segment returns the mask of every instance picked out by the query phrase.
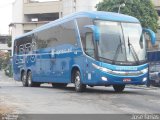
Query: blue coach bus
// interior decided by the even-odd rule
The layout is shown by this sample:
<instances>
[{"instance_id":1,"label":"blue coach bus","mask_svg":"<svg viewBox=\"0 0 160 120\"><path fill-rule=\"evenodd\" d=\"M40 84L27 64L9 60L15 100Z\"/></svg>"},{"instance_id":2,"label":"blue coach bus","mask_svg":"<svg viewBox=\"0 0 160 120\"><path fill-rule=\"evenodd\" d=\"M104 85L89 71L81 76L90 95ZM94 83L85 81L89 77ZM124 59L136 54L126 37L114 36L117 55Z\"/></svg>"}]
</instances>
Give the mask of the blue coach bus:
<instances>
[{"instance_id":1,"label":"blue coach bus","mask_svg":"<svg viewBox=\"0 0 160 120\"><path fill-rule=\"evenodd\" d=\"M13 63L14 75L14 79L18 81L22 81L24 87L38 87L44 83L52 83L53 86L58 87L64 87L70 83L74 83L76 92L80 92L84 91L87 85L91 87L96 86L112 86L116 92L122 92L127 84L140 85L145 84L147 80L148 74L148 66L146 56L146 42L144 37L144 33L149 34L152 43L155 44L155 36L154 32L149 29L142 29L140 22L136 18L129 16L121 14L108 12L102 12L81 12L70 15L58 20L51 22L23 35L16 38L14 42Z\"/></svg>"}]
</instances>

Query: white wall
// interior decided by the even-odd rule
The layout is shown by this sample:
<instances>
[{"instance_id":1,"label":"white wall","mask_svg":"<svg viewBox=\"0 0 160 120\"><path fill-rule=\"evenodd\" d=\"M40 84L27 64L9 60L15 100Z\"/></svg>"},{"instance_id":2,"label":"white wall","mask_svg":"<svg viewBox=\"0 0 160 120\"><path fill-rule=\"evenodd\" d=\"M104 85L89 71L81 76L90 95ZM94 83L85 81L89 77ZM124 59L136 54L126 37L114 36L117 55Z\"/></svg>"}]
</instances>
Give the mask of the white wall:
<instances>
[{"instance_id":1,"label":"white wall","mask_svg":"<svg viewBox=\"0 0 160 120\"><path fill-rule=\"evenodd\" d=\"M96 7L95 9L96 4L97 4L101 1L103 0L77 0L76 9L77 7L76 11L77 9L77 12L82 11L96 11Z\"/></svg>"},{"instance_id":2,"label":"white wall","mask_svg":"<svg viewBox=\"0 0 160 120\"><path fill-rule=\"evenodd\" d=\"M73 12L74 12L74 7L73 9L74 4L73 6L73 0L62 0L62 11L63 15L62 16L68 15L69 14Z\"/></svg>"},{"instance_id":3,"label":"white wall","mask_svg":"<svg viewBox=\"0 0 160 120\"><path fill-rule=\"evenodd\" d=\"M24 21L23 12L23 0L15 0L14 4L13 2L12 11L12 23L22 23ZM13 41L14 40L16 36L23 34L23 26L19 24L16 24L12 26L12 43Z\"/></svg>"},{"instance_id":4,"label":"white wall","mask_svg":"<svg viewBox=\"0 0 160 120\"><path fill-rule=\"evenodd\" d=\"M12 6L12 23L22 23L24 19L23 14L23 0L15 0L15 1ZM12 27L12 48L13 50L13 45L15 37L16 37L23 34L23 26L20 24L14 24ZM13 56L13 53L12 54Z\"/></svg>"},{"instance_id":5,"label":"white wall","mask_svg":"<svg viewBox=\"0 0 160 120\"><path fill-rule=\"evenodd\" d=\"M23 18L24 20L23 15L23 0L15 0L14 4L13 2L12 11L12 20L13 24L15 22L23 22Z\"/></svg>"},{"instance_id":6,"label":"white wall","mask_svg":"<svg viewBox=\"0 0 160 120\"><path fill-rule=\"evenodd\" d=\"M70 14L74 12L87 11L96 11L96 7L95 9L96 4L97 4L103 0L62 0L62 8L63 16ZM77 2L74 2L75 1Z\"/></svg>"}]
</instances>

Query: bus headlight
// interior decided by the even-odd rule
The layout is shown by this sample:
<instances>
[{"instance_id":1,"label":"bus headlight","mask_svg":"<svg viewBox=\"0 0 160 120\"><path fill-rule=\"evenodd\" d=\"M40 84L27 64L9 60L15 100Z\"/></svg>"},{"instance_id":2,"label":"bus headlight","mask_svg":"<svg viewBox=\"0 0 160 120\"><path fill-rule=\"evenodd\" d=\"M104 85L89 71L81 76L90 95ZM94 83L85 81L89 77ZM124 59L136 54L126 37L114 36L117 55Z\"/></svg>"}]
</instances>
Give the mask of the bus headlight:
<instances>
[{"instance_id":1,"label":"bus headlight","mask_svg":"<svg viewBox=\"0 0 160 120\"><path fill-rule=\"evenodd\" d=\"M147 81L147 77L145 77L144 79L143 77L143 82L146 82Z\"/></svg>"},{"instance_id":2,"label":"bus headlight","mask_svg":"<svg viewBox=\"0 0 160 120\"><path fill-rule=\"evenodd\" d=\"M146 68L140 71L144 74L148 73L148 68Z\"/></svg>"},{"instance_id":3,"label":"bus headlight","mask_svg":"<svg viewBox=\"0 0 160 120\"><path fill-rule=\"evenodd\" d=\"M107 81L109 80L105 77L101 77L101 78L103 81Z\"/></svg>"}]
</instances>

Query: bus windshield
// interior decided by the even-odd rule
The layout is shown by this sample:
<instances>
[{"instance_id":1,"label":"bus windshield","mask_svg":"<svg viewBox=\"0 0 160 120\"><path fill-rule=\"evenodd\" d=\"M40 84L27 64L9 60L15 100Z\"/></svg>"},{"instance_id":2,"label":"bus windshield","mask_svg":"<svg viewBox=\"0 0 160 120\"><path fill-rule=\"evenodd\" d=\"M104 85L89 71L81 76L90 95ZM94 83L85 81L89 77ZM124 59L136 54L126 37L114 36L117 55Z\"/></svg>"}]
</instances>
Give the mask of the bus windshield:
<instances>
[{"instance_id":1,"label":"bus windshield","mask_svg":"<svg viewBox=\"0 0 160 120\"><path fill-rule=\"evenodd\" d=\"M98 27L100 32L100 36L98 46L98 56L100 61L107 62L105 61L117 64L127 65L132 64L138 64L146 62L146 47L144 37L142 33L142 28L140 24L138 23L132 23L114 22L97 20L96 19L95 23L97 27Z\"/></svg>"}]
</instances>

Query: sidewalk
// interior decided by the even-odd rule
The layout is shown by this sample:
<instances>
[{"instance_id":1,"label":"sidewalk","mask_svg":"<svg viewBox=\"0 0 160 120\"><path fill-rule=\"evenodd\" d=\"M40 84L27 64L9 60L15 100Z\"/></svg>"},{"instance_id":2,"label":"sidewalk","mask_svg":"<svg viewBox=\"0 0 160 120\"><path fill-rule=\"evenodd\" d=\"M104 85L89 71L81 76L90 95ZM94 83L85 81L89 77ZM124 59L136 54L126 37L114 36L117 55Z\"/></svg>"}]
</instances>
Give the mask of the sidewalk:
<instances>
[{"instance_id":1,"label":"sidewalk","mask_svg":"<svg viewBox=\"0 0 160 120\"><path fill-rule=\"evenodd\" d=\"M9 114L11 114L12 113L12 109L4 105L1 105L0 103L0 115Z\"/></svg>"},{"instance_id":2,"label":"sidewalk","mask_svg":"<svg viewBox=\"0 0 160 120\"><path fill-rule=\"evenodd\" d=\"M14 83L16 82L12 79L14 78L8 78L10 77L6 76L4 71L0 71L0 93L2 92L1 91L2 87L7 86L13 86L13 82ZM12 113L12 108L6 105L5 105L4 101L5 102L3 99L3 96L1 96L1 93L0 95L0 113L1 115L5 114Z\"/></svg>"},{"instance_id":3,"label":"sidewalk","mask_svg":"<svg viewBox=\"0 0 160 120\"><path fill-rule=\"evenodd\" d=\"M16 86L14 85L18 86L22 85L21 82L18 82L14 80L14 79L7 76L6 76L4 71L0 71L0 87L5 86Z\"/></svg>"}]
</instances>

